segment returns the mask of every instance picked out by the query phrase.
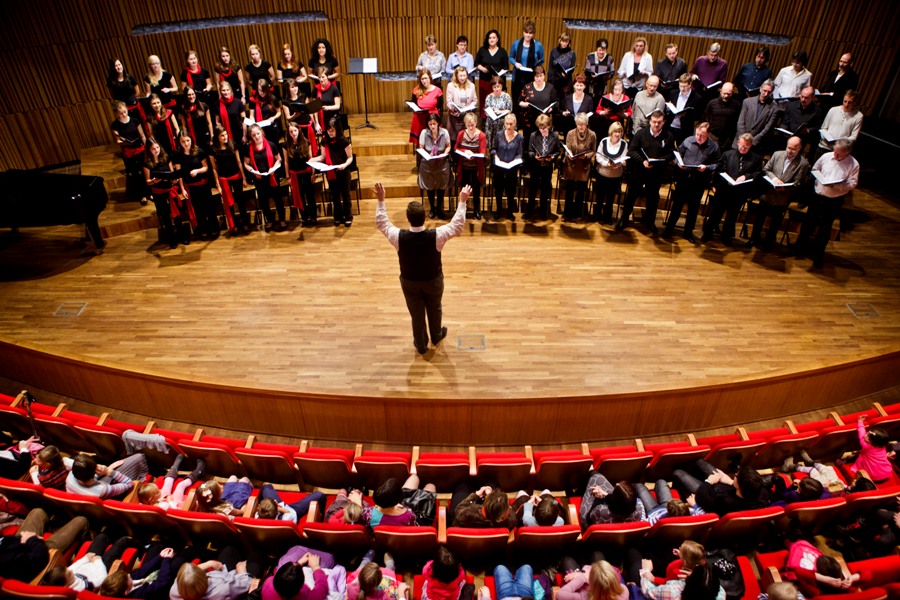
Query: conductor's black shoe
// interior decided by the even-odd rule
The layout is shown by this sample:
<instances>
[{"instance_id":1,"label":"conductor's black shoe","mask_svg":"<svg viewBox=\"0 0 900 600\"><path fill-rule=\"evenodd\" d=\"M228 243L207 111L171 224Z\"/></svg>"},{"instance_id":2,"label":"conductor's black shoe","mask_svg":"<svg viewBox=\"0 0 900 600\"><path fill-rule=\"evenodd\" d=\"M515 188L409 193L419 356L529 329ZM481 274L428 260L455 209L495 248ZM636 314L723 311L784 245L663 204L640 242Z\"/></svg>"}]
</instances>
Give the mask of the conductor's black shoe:
<instances>
[{"instance_id":1,"label":"conductor's black shoe","mask_svg":"<svg viewBox=\"0 0 900 600\"><path fill-rule=\"evenodd\" d=\"M654 235L658 234L658 228L653 224L649 224L648 226L647 224L647 229Z\"/></svg>"},{"instance_id":2,"label":"conductor's black shoe","mask_svg":"<svg viewBox=\"0 0 900 600\"><path fill-rule=\"evenodd\" d=\"M620 220L616 222L615 227L614 226L615 231L622 231L625 229L626 225L625 221Z\"/></svg>"},{"instance_id":3,"label":"conductor's black shoe","mask_svg":"<svg viewBox=\"0 0 900 600\"><path fill-rule=\"evenodd\" d=\"M421 355L424 355L427 351L428 350L427 347L422 347L416 346L416 348L417 352Z\"/></svg>"},{"instance_id":4,"label":"conductor's black shoe","mask_svg":"<svg viewBox=\"0 0 900 600\"><path fill-rule=\"evenodd\" d=\"M700 239L701 244L702 243L706 243L712 239L712 234L705 231L702 235Z\"/></svg>"},{"instance_id":5,"label":"conductor's black shoe","mask_svg":"<svg viewBox=\"0 0 900 600\"><path fill-rule=\"evenodd\" d=\"M439 336L437 339L432 339L432 344L436 346L437 345L447 336L448 330L446 326L445 326L441 328Z\"/></svg>"},{"instance_id":6,"label":"conductor's black shoe","mask_svg":"<svg viewBox=\"0 0 900 600\"><path fill-rule=\"evenodd\" d=\"M432 209L429 211L428 218L431 219L435 219L436 214L434 209Z\"/></svg>"},{"instance_id":7,"label":"conductor's black shoe","mask_svg":"<svg viewBox=\"0 0 900 600\"><path fill-rule=\"evenodd\" d=\"M693 244L696 244L697 242L694 236L690 233L686 233L683 237L684 239Z\"/></svg>"},{"instance_id":8,"label":"conductor's black shoe","mask_svg":"<svg viewBox=\"0 0 900 600\"><path fill-rule=\"evenodd\" d=\"M666 227L663 231L661 237L666 239L672 237L674 233L674 230L668 227Z\"/></svg>"},{"instance_id":9,"label":"conductor's black shoe","mask_svg":"<svg viewBox=\"0 0 900 600\"><path fill-rule=\"evenodd\" d=\"M747 241L744 245L747 248L751 248L758 243L757 242L757 241L751 238L751 239Z\"/></svg>"}]
</instances>

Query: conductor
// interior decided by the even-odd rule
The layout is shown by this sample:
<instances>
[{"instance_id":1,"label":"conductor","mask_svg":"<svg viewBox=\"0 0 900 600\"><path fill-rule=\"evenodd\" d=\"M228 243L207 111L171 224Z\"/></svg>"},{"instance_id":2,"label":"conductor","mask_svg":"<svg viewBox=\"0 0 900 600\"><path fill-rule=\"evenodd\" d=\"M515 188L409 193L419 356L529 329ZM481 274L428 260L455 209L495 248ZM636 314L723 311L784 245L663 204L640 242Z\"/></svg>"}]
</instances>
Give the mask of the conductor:
<instances>
[{"instance_id":1,"label":"conductor","mask_svg":"<svg viewBox=\"0 0 900 600\"><path fill-rule=\"evenodd\" d=\"M419 354L427 353L429 333L433 345L438 345L447 334L447 328L442 325L442 297L444 288L441 255L441 251L448 240L461 234L465 221L467 201L473 190L468 184L460 191L457 209L450 222L435 229L424 228L426 214L422 202L414 201L409 203L405 211L410 229L400 229L391 223L384 204L385 192L382 183L376 183L374 191L377 198L376 226L398 252L400 267L400 280L407 307L411 317L414 345Z\"/></svg>"}]
</instances>

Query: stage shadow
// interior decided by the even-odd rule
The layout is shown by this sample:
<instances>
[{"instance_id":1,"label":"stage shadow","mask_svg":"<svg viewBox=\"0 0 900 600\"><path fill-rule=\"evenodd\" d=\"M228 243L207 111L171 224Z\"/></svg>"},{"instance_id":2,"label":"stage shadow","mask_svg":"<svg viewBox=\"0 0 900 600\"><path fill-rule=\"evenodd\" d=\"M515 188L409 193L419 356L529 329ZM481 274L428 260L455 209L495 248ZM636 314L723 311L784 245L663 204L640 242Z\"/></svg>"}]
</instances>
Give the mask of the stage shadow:
<instances>
[{"instance_id":1,"label":"stage shadow","mask_svg":"<svg viewBox=\"0 0 900 600\"><path fill-rule=\"evenodd\" d=\"M41 235L36 231L21 231L17 232L7 231L0 235L0 281L21 281L48 278L77 268L98 255L92 242L87 242L73 234L68 236Z\"/></svg>"},{"instance_id":2,"label":"stage shadow","mask_svg":"<svg viewBox=\"0 0 900 600\"><path fill-rule=\"evenodd\" d=\"M619 244L627 244L636 245L638 242L637 234L632 230L617 231L614 229L601 229L601 234L605 242Z\"/></svg>"},{"instance_id":3,"label":"stage shadow","mask_svg":"<svg viewBox=\"0 0 900 600\"><path fill-rule=\"evenodd\" d=\"M563 224L560 228L560 233L566 238L578 241L584 241L588 242L593 241L594 235L592 231L586 226L575 226L568 224Z\"/></svg>"},{"instance_id":4,"label":"stage shadow","mask_svg":"<svg viewBox=\"0 0 900 600\"><path fill-rule=\"evenodd\" d=\"M543 224L525 223L523 229L522 234L537 237L549 237L549 227L547 224Z\"/></svg>"},{"instance_id":5,"label":"stage shadow","mask_svg":"<svg viewBox=\"0 0 900 600\"><path fill-rule=\"evenodd\" d=\"M192 242L189 246L181 245L174 249L170 249L167 244L158 241L151 244L147 249L147 253L152 255L157 259L159 268L175 267L198 262L202 259L203 251L210 242Z\"/></svg>"},{"instance_id":6,"label":"stage shadow","mask_svg":"<svg viewBox=\"0 0 900 600\"><path fill-rule=\"evenodd\" d=\"M486 221L482 223L480 230L482 234L502 236L509 236L510 234L507 224L493 221L489 222ZM514 224L510 223L510 226L514 227ZM474 226L473 228L472 227L474 233Z\"/></svg>"}]
</instances>

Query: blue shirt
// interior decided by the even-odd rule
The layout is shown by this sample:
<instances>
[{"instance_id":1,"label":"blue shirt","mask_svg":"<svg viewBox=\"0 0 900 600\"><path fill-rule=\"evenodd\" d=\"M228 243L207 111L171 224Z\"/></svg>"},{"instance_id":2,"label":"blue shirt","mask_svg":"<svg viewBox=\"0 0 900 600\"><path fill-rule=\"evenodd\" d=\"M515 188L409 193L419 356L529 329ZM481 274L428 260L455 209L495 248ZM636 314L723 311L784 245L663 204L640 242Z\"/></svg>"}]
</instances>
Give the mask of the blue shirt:
<instances>
[{"instance_id":1,"label":"blue shirt","mask_svg":"<svg viewBox=\"0 0 900 600\"><path fill-rule=\"evenodd\" d=\"M530 66L532 69L539 65L543 65L545 59L543 46L540 42L533 38L531 42L534 48L534 65L527 65L527 58L529 50L523 47L520 63L525 66ZM514 79L519 76L519 71L515 68L516 58L520 46L523 42L523 38L519 38L513 42L509 52L509 59Z\"/></svg>"}]
</instances>

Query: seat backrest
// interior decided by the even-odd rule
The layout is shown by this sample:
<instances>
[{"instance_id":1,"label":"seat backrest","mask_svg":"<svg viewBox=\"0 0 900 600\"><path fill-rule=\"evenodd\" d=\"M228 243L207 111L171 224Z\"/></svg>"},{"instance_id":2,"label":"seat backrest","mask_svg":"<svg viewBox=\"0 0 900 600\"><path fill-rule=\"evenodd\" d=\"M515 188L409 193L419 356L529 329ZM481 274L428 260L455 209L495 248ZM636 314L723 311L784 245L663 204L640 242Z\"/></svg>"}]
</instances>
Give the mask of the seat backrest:
<instances>
[{"instance_id":1,"label":"seat backrest","mask_svg":"<svg viewBox=\"0 0 900 600\"><path fill-rule=\"evenodd\" d=\"M77 593L70 588L63 586L44 586L34 585L10 579L5 579L0 587L4 598L21 598L34 599L38 598L48 600L75 600Z\"/></svg>"},{"instance_id":2,"label":"seat backrest","mask_svg":"<svg viewBox=\"0 0 900 600\"><path fill-rule=\"evenodd\" d=\"M688 516L663 518L654 523L647 535L648 539L658 547L676 547L686 540L702 541L707 533L718 520L717 514L701 514Z\"/></svg>"},{"instance_id":3,"label":"seat backrest","mask_svg":"<svg viewBox=\"0 0 900 600\"><path fill-rule=\"evenodd\" d=\"M299 472L295 466L291 455L278 450L268 450L255 447L251 448L238 448L233 451L242 464L248 476L254 479L267 482L286 484L298 482Z\"/></svg>"}]
</instances>

